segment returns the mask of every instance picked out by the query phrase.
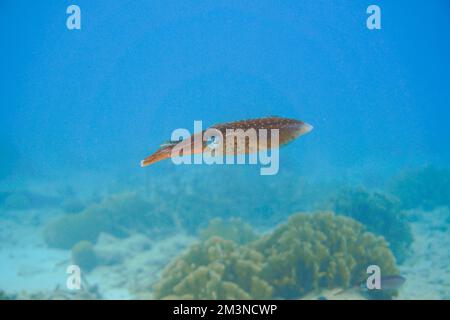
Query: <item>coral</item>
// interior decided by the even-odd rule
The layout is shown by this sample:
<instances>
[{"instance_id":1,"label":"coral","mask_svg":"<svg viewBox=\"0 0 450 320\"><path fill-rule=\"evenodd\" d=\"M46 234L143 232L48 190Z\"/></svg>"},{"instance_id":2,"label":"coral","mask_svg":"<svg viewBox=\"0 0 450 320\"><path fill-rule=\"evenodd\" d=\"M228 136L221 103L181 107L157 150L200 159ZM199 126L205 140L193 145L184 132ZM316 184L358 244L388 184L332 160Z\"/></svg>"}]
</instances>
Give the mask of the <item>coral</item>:
<instances>
[{"instance_id":1,"label":"coral","mask_svg":"<svg viewBox=\"0 0 450 320\"><path fill-rule=\"evenodd\" d=\"M439 206L450 206L450 169L440 169L430 166L423 168L423 169L407 172L396 178L393 184L392 191L401 201L402 207L406 209L417 208L421 207L426 210L431 210Z\"/></svg>"},{"instance_id":2,"label":"coral","mask_svg":"<svg viewBox=\"0 0 450 320\"><path fill-rule=\"evenodd\" d=\"M287 223L278 227L270 234L265 236L254 244L254 247L266 257L266 262L262 271L262 277L275 288L275 297L290 299L296 298L309 292L321 288L348 287L360 283L367 277L366 268L370 265L377 264L384 274L397 274L395 260L384 239L366 231L363 225L352 219L330 213L304 214L299 213L290 217Z\"/></svg>"},{"instance_id":3,"label":"coral","mask_svg":"<svg viewBox=\"0 0 450 320\"><path fill-rule=\"evenodd\" d=\"M230 240L214 237L195 245L186 253L180 256L165 269L160 280L155 287L155 297L159 299L163 298L178 299L260 299L277 298L296 299L312 291L327 288L346 288L360 283L367 278L366 267L375 264L379 266L384 274L397 274L395 260L384 239L366 231L363 225L350 218L327 213L297 214L290 217L287 223L279 226L272 232L247 245L240 245Z\"/></svg>"},{"instance_id":4,"label":"coral","mask_svg":"<svg viewBox=\"0 0 450 320\"><path fill-rule=\"evenodd\" d=\"M153 179L159 182L152 184L150 192L163 210L175 214L181 226L189 233L196 234L212 219L218 217L225 219L233 215L238 216L248 223L264 228L269 228L285 220L291 212L302 211L309 211L325 200L329 191L336 190L334 185L309 182L304 176L300 176L291 169L285 168L268 180L264 177L240 166L223 168L219 166L206 166L200 170L187 173L185 169L183 174L175 170ZM268 199L278 199L275 201L268 201ZM214 177L208 180L204 177Z\"/></svg>"},{"instance_id":5,"label":"coral","mask_svg":"<svg viewBox=\"0 0 450 320\"><path fill-rule=\"evenodd\" d=\"M136 233L124 239L117 238L103 232L99 237L94 247L99 266L93 271L93 275L107 275L107 281L102 283L102 289L107 291L110 289L114 290L119 289L118 295L114 294L114 298L153 299L153 288L154 284L157 280L163 266L167 265L170 260L195 242L196 238L179 233L166 237L161 241L157 241L145 235Z\"/></svg>"},{"instance_id":6,"label":"coral","mask_svg":"<svg viewBox=\"0 0 450 320\"><path fill-rule=\"evenodd\" d=\"M10 294L8 294L2 290L0 290L0 300L16 300L16 295Z\"/></svg>"},{"instance_id":7,"label":"coral","mask_svg":"<svg viewBox=\"0 0 450 320\"><path fill-rule=\"evenodd\" d=\"M69 249L79 241L86 240L94 243L103 228L103 222L99 216L83 214L76 215L66 215L49 222L45 228L43 234L46 244L50 247L65 249Z\"/></svg>"},{"instance_id":8,"label":"coral","mask_svg":"<svg viewBox=\"0 0 450 320\"><path fill-rule=\"evenodd\" d=\"M243 222L240 218L235 218L233 217L226 220L219 218L215 218L211 220L206 228L200 231L200 239L206 240L211 237L216 236L236 242L238 244L245 244L253 241L257 239L257 235L249 224Z\"/></svg>"},{"instance_id":9,"label":"coral","mask_svg":"<svg viewBox=\"0 0 450 320\"><path fill-rule=\"evenodd\" d=\"M89 272L97 266L98 262L97 256L93 246L91 242L84 240L74 245L72 249L71 254L72 262L77 265L81 268L81 270Z\"/></svg>"},{"instance_id":10,"label":"coral","mask_svg":"<svg viewBox=\"0 0 450 320\"><path fill-rule=\"evenodd\" d=\"M232 241L217 237L213 237L190 248L188 252L184 254L168 266L163 273L162 279L155 287L155 298L160 299L265 299L272 297L272 287L259 276L263 266L264 257L256 251L250 248L238 245Z\"/></svg>"},{"instance_id":11,"label":"coral","mask_svg":"<svg viewBox=\"0 0 450 320\"><path fill-rule=\"evenodd\" d=\"M349 216L365 225L369 231L382 236L387 240L398 262L403 262L409 253L413 238L410 226L407 218L400 209L400 202L394 197L378 192L369 193L362 189L350 189L340 192L334 201L333 206L334 211L338 214Z\"/></svg>"},{"instance_id":12,"label":"coral","mask_svg":"<svg viewBox=\"0 0 450 320\"><path fill-rule=\"evenodd\" d=\"M99 234L102 232L109 233L117 237L125 237L134 232L154 235L167 230L174 226L174 221L170 216L161 212L148 201L134 193L125 193L108 197L99 203L92 204L81 212L75 215L71 214L64 215L49 223L44 230L44 238L48 246L67 249L72 247L76 243L82 240L86 240L95 243Z\"/></svg>"}]
</instances>

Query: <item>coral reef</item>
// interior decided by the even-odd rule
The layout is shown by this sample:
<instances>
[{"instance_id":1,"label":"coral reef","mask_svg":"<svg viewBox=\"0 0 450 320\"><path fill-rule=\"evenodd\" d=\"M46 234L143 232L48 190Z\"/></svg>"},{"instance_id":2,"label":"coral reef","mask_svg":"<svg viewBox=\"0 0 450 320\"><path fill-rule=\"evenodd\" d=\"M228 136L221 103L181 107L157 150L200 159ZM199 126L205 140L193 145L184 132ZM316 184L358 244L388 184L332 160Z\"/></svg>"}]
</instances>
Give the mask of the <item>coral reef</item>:
<instances>
[{"instance_id":1,"label":"coral reef","mask_svg":"<svg viewBox=\"0 0 450 320\"><path fill-rule=\"evenodd\" d=\"M428 166L423 169L407 172L393 180L392 192L401 200L402 207L406 209L417 208L421 207L426 210L431 210L440 206L450 206L450 169L440 169L432 166Z\"/></svg>"},{"instance_id":2,"label":"coral reef","mask_svg":"<svg viewBox=\"0 0 450 320\"><path fill-rule=\"evenodd\" d=\"M10 294L8 294L2 290L0 290L0 300L14 300L16 299L16 295Z\"/></svg>"},{"instance_id":3,"label":"coral reef","mask_svg":"<svg viewBox=\"0 0 450 320\"><path fill-rule=\"evenodd\" d=\"M250 225L244 222L239 218L232 217L226 220L219 218L215 218L211 220L206 228L200 231L200 239L205 240L215 236L234 241L238 244L245 244L253 241L257 239L257 234L255 233Z\"/></svg>"},{"instance_id":4,"label":"coral reef","mask_svg":"<svg viewBox=\"0 0 450 320\"><path fill-rule=\"evenodd\" d=\"M98 262L97 256L93 246L91 242L83 240L73 246L71 253L71 258L73 263L77 265L84 271L89 272L97 266Z\"/></svg>"},{"instance_id":5,"label":"coral reef","mask_svg":"<svg viewBox=\"0 0 450 320\"><path fill-rule=\"evenodd\" d=\"M153 299L153 286L163 268L167 265L172 258L178 255L189 246L195 242L195 238L181 233L174 234L160 241L156 241L142 234L133 234L124 239L117 238L105 233L101 233L94 247L98 261L98 266L89 273L89 278L96 283L100 284L103 292L106 299Z\"/></svg>"},{"instance_id":6,"label":"coral reef","mask_svg":"<svg viewBox=\"0 0 450 320\"><path fill-rule=\"evenodd\" d=\"M330 186L326 184L311 183L304 177L292 172L287 168L268 180L261 176L239 166L223 168L219 166L207 166L203 168L196 168L196 172L189 172L190 168L183 168L184 173L180 174L176 169L157 178L158 183L151 186L149 192L159 204L162 210L175 214L180 226L192 234L197 234L212 219L218 217L225 219L236 214L245 221L263 228L271 227L285 220L291 212L312 210L317 204L322 203L328 191L335 190L335 186ZM214 179L205 179L206 176L214 177ZM275 201L268 201L268 199L278 199ZM195 214L185 214L188 212L195 212ZM231 179L233 183L226 183Z\"/></svg>"},{"instance_id":7,"label":"coral reef","mask_svg":"<svg viewBox=\"0 0 450 320\"><path fill-rule=\"evenodd\" d=\"M363 225L352 219L341 216L336 216L331 213L303 214L299 213L290 217L287 223L278 227L270 234L257 241L254 247L266 257L266 263L262 272L263 276L275 289L274 293L276 297L291 299L321 288L348 287L359 283L367 277L366 270L367 266L375 264L381 267L384 274L397 274L395 260L384 239L366 231Z\"/></svg>"},{"instance_id":8,"label":"coral reef","mask_svg":"<svg viewBox=\"0 0 450 320\"><path fill-rule=\"evenodd\" d=\"M333 209L337 214L349 216L365 225L369 231L382 236L387 240L398 262L402 262L408 256L413 239L410 226L406 216L400 209L400 204L397 198L378 192L369 193L363 189L349 189L340 192L333 202Z\"/></svg>"},{"instance_id":9,"label":"coral reef","mask_svg":"<svg viewBox=\"0 0 450 320\"><path fill-rule=\"evenodd\" d=\"M363 225L352 219L330 213L319 213L315 214L297 214L290 217L288 222L278 227L272 232L247 245L240 245L230 240L214 237L195 245L169 265L162 274L162 278L155 287L155 297L159 299L163 298L184 299L260 299L275 298L296 299L312 291L325 288L348 287L359 283L367 277L366 271L367 265L378 264L385 274L397 274L395 260L384 239L366 231Z\"/></svg>"},{"instance_id":10,"label":"coral reef","mask_svg":"<svg viewBox=\"0 0 450 320\"><path fill-rule=\"evenodd\" d=\"M68 214L58 218L47 225L44 230L44 238L48 246L52 247L68 249L81 240L85 240L95 243L99 234L103 232L109 233L117 237L125 237L134 232L156 235L164 230L165 232L174 227L174 222L171 216L162 212L145 199L133 193L124 193L105 198L102 202L92 204L78 214Z\"/></svg>"},{"instance_id":11,"label":"coral reef","mask_svg":"<svg viewBox=\"0 0 450 320\"><path fill-rule=\"evenodd\" d=\"M232 241L214 237L195 245L186 253L167 267L163 274L163 278L155 287L155 298L160 299L265 299L272 297L272 287L259 276L263 267L264 256L250 248L238 245Z\"/></svg>"},{"instance_id":12,"label":"coral reef","mask_svg":"<svg viewBox=\"0 0 450 320\"><path fill-rule=\"evenodd\" d=\"M77 215L68 215L60 217L48 223L45 228L43 233L46 244L50 247L65 249L71 249L73 245L80 241L85 240L95 243L96 239L103 228L102 222L99 216L83 214Z\"/></svg>"}]
</instances>

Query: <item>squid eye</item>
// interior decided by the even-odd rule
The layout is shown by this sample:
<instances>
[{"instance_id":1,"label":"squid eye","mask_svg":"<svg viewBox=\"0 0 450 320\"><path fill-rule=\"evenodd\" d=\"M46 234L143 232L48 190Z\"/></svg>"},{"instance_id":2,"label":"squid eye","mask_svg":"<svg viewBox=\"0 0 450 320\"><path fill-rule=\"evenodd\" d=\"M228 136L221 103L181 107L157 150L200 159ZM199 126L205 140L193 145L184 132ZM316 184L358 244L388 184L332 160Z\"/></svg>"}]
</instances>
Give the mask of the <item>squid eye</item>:
<instances>
[{"instance_id":1,"label":"squid eye","mask_svg":"<svg viewBox=\"0 0 450 320\"><path fill-rule=\"evenodd\" d=\"M217 140L215 136L211 136L210 138L209 136L206 142L208 147L209 146L211 148L215 148L217 147L217 143L216 139Z\"/></svg>"}]
</instances>

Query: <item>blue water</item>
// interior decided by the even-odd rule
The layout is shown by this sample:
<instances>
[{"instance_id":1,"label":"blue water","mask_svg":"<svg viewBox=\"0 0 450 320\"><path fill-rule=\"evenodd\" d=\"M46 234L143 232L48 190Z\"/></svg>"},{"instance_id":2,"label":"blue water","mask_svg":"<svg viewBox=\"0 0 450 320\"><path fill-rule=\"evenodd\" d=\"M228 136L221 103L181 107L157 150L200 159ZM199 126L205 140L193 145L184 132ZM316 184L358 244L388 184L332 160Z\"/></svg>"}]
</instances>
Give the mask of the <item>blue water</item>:
<instances>
[{"instance_id":1,"label":"blue water","mask_svg":"<svg viewBox=\"0 0 450 320\"><path fill-rule=\"evenodd\" d=\"M148 196L155 187L171 188L171 197L183 196L187 188L206 193L205 198L211 199L209 192L223 192L205 189L205 181L218 180L217 184L234 186L233 192L223 195L231 200L247 199L245 216L257 215L277 202L287 201L282 210L293 212L304 207L281 192L266 191L273 183L291 190L298 185L292 183L293 176L321 183L342 186L362 184L369 188L386 186L390 178L407 170L432 165L443 169L450 166L449 127L450 109L450 6L448 1L311 1L172 1L6 1L0 2L0 35L2 46L0 53L0 146L1 154L0 185L3 192L22 191L32 187L42 193L67 187L78 194L101 197L107 192L134 191ZM280 176L262 177L254 166L233 167L229 166L174 166L169 160L141 169L138 162L158 148L177 127L193 130L193 120L202 120L205 125L275 115L303 120L313 125L315 130L280 150ZM381 8L381 30L370 30L366 27L367 7L374 2ZM81 8L81 30L68 30L66 9L72 2ZM251 202L251 188L257 186L264 195ZM175 176L170 186L161 185L167 175ZM161 195L155 202L170 202L170 197Z\"/></svg>"}]
</instances>

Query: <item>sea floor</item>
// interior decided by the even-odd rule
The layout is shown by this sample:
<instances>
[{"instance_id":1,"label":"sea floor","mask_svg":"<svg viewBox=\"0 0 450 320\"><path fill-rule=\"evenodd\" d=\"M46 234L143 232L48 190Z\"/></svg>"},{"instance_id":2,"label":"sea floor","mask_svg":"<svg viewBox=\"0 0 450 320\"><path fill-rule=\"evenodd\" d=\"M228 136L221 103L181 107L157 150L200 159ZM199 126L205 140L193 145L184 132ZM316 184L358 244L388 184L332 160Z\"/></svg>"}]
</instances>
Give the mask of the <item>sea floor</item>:
<instances>
[{"instance_id":1,"label":"sea floor","mask_svg":"<svg viewBox=\"0 0 450 320\"><path fill-rule=\"evenodd\" d=\"M196 240L194 237L180 233L156 240L137 234L125 239L118 239L106 234L101 234L96 248L104 264L82 277L91 287L95 287L98 297L105 299L152 299L152 287L166 264ZM67 277L66 269L70 262L70 251L46 248L41 233L34 225L23 225L8 219L2 219L0 223L0 289L9 294L18 294L19 298L33 297L34 293L41 297L49 296L59 288L65 288ZM407 280L400 290L397 299L450 299L450 256L449 252L450 242L449 231L443 221L450 215L447 208L430 212L416 211L410 213L414 218L412 224L414 239L411 256L400 266L401 273ZM353 294L344 298L355 299L360 297Z\"/></svg>"},{"instance_id":2,"label":"sea floor","mask_svg":"<svg viewBox=\"0 0 450 320\"><path fill-rule=\"evenodd\" d=\"M399 294L399 299L450 299L450 231L446 220L450 216L448 208L441 208L430 212L419 211L413 213L417 221L412 223L412 228L414 239L411 256L400 266L401 273L407 280L403 286Z\"/></svg>"}]
</instances>

